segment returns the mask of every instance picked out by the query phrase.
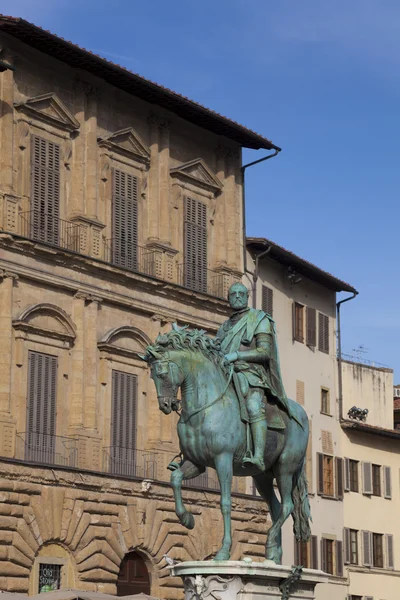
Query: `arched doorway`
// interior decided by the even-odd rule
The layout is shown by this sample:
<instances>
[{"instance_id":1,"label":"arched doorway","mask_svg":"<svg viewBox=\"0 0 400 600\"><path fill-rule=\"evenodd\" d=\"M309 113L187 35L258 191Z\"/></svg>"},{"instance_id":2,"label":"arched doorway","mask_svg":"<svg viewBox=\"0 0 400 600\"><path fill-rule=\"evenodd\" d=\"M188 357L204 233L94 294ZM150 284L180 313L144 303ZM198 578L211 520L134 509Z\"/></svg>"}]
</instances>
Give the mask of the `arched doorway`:
<instances>
[{"instance_id":1,"label":"arched doorway","mask_svg":"<svg viewBox=\"0 0 400 600\"><path fill-rule=\"evenodd\" d=\"M150 595L150 578L144 559L136 552L131 552L125 556L121 564L120 570L117 583L117 596L129 595L142 593Z\"/></svg>"}]
</instances>

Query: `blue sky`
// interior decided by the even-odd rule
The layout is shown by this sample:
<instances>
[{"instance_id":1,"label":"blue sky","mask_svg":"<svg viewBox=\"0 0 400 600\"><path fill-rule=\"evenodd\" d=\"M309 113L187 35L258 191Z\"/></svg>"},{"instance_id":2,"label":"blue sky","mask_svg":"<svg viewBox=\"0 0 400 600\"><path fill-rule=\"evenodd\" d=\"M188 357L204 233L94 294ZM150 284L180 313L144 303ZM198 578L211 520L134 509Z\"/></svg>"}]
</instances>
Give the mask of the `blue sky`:
<instances>
[{"instance_id":1,"label":"blue sky","mask_svg":"<svg viewBox=\"0 0 400 600\"><path fill-rule=\"evenodd\" d=\"M356 299L344 305L342 313L343 351L350 354L361 345L366 348L364 358L392 367L400 380L400 359L397 340L400 336L400 312L397 297L400 292L399 245L400 236L399 207L400 154L398 148L400 116L400 3L396 0L336 0L332 2L317 0L213 0L193 1L129 0L1 0L1 13L22 17L128 68L194 99L263 134L284 150L278 157L248 171L247 183L247 230L249 235L266 236L356 287L360 293ZM259 156L253 151L247 151L244 158L246 162Z\"/></svg>"}]
</instances>

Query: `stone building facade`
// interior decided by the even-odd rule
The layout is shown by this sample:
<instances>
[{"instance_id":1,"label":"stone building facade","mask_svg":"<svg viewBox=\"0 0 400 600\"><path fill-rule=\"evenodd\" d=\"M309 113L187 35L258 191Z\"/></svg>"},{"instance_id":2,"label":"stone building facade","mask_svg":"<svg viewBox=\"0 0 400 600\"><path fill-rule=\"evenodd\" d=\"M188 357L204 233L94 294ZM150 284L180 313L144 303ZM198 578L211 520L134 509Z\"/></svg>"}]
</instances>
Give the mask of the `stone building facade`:
<instances>
[{"instance_id":1,"label":"stone building facade","mask_svg":"<svg viewBox=\"0 0 400 600\"><path fill-rule=\"evenodd\" d=\"M241 147L276 149L267 139L189 100L106 61L20 19L1 17L0 131L0 589L36 593L42 577L59 581L55 585L115 593L130 555L148 573L148 592L162 598L176 598L179 582L169 577L162 556L166 553L177 559L203 559L216 549L222 532L215 481L207 475L184 493L197 517L197 528L188 533L176 520L166 467L177 451L176 416L162 416L146 366L137 355L174 321L215 332L228 313L226 290L243 272ZM246 553L262 557L268 517L260 500L247 494L244 482L236 482L233 511L235 559Z\"/></svg>"}]
</instances>

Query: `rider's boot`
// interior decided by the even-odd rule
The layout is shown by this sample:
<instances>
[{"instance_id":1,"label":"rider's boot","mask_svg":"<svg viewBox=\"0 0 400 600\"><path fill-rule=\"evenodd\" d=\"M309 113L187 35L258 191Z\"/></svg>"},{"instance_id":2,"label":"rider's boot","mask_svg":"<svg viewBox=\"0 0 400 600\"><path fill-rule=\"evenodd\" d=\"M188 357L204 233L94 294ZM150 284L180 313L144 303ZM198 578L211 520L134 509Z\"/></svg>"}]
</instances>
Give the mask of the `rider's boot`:
<instances>
[{"instance_id":1,"label":"rider's boot","mask_svg":"<svg viewBox=\"0 0 400 600\"><path fill-rule=\"evenodd\" d=\"M253 438L254 448L254 453L253 457L245 457L243 460L243 466L256 466L259 471L263 472L265 471L264 454L266 445L267 437L267 423L265 419L260 419L255 422L251 423L251 430Z\"/></svg>"}]
</instances>

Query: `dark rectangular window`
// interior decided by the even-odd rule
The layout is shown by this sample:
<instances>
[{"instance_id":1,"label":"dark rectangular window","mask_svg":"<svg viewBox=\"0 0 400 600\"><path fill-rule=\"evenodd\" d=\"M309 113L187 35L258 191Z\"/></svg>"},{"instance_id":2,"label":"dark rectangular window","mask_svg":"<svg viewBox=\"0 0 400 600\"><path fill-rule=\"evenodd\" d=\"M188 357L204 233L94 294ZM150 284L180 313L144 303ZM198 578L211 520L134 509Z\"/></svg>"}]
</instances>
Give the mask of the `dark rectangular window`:
<instances>
[{"instance_id":1,"label":"dark rectangular window","mask_svg":"<svg viewBox=\"0 0 400 600\"><path fill-rule=\"evenodd\" d=\"M30 229L29 235L32 239L55 245L59 245L60 175L60 145L33 135L31 154L31 210L28 222Z\"/></svg>"},{"instance_id":2,"label":"dark rectangular window","mask_svg":"<svg viewBox=\"0 0 400 600\"><path fill-rule=\"evenodd\" d=\"M207 292L207 208L205 204L192 198L185 198L184 235L184 286L195 291Z\"/></svg>"},{"instance_id":3,"label":"dark rectangular window","mask_svg":"<svg viewBox=\"0 0 400 600\"><path fill-rule=\"evenodd\" d=\"M359 492L359 487L358 468L359 462L351 459L349 461L350 489L350 491L357 492Z\"/></svg>"},{"instance_id":4,"label":"dark rectangular window","mask_svg":"<svg viewBox=\"0 0 400 600\"><path fill-rule=\"evenodd\" d=\"M273 290L265 285L262 285L262 309L263 311L271 316L273 315Z\"/></svg>"},{"instance_id":5,"label":"dark rectangular window","mask_svg":"<svg viewBox=\"0 0 400 600\"><path fill-rule=\"evenodd\" d=\"M319 312L318 327L319 331L318 338L318 348L320 351L329 354L329 317Z\"/></svg>"},{"instance_id":6,"label":"dark rectangular window","mask_svg":"<svg viewBox=\"0 0 400 600\"><path fill-rule=\"evenodd\" d=\"M293 334L294 340L298 341L302 343L304 342L304 306L296 302L294 305L293 330Z\"/></svg>"},{"instance_id":7,"label":"dark rectangular window","mask_svg":"<svg viewBox=\"0 0 400 600\"><path fill-rule=\"evenodd\" d=\"M326 562L326 572L332 574L334 574L334 542L333 540L325 539L324 542L325 542Z\"/></svg>"},{"instance_id":8,"label":"dark rectangular window","mask_svg":"<svg viewBox=\"0 0 400 600\"><path fill-rule=\"evenodd\" d=\"M61 565L51 564L39 563L39 576L38 593L48 592L60 589L61 585Z\"/></svg>"},{"instance_id":9,"label":"dark rectangular window","mask_svg":"<svg viewBox=\"0 0 400 600\"><path fill-rule=\"evenodd\" d=\"M372 467L372 494L376 496L381 496L381 467L378 465L373 464Z\"/></svg>"},{"instance_id":10,"label":"dark rectangular window","mask_svg":"<svg viewBox=\"0 0 400 600\"><path fill-rule=\"evenodd\" d=\"M57 362L57 357L37 352L30 351L28 355L28 380L27 403L27 427L25 445L25 459L45 463L53 464L55 456L56 408Z\"/></svg>"},{"instance_id":11,"label":"dark rectangular window","mask_svg":"<svg viewBox=\"0 0 400 600\"><path fill-rule=\"evenodd\" d=\"M328 415L330 414L330 396L329 389L323 388L321 388L321 413Z\"/></svg>"},{"instance_id":12,"label":"dark rectangular window","mask_svg":"<svg viewBox=\"0 0 400 600\"><path fill-rule=\"evenodd\" d=\"M372 536L373 563L373 566L383 568L384 564L383 557L383 535L381 534L373 533Z\"/></svg>"},{"instance_id":13,"label":"dark rectangular window","mask_svg":"<svg viewBox=\"0 0 400 600\"><path fill-rule=\"evenodd\" d=\"M138 269L138 179L134 176L118 169L113 169L112 174L112 239L111 243L113 264L129 269L134 271Z\"/></svg>"},{"instance_id":14,"label":"dark rectangular window","mask_svg":"<svg viewBox=\"0 0 400 600\"><path fill-rule=\"evenodd\" d=\"M357 565L358 563L358 532L359 531L350 529L349 533L350 553L349 559L350 564L354 564Z\"/></svg>"},{"instance_id":15,"label":"dark rectangular window","mask_svg":"<svg viewBox=\"0 0 400 600\"><path fill-rule=\"evenodd\" d=\"M137 376L129 373L113 370L112 373L112 403L111 426L110 470L110 471L116 474L136 476L136 425L137 403Z\"/></svg>"}]
</instances>

